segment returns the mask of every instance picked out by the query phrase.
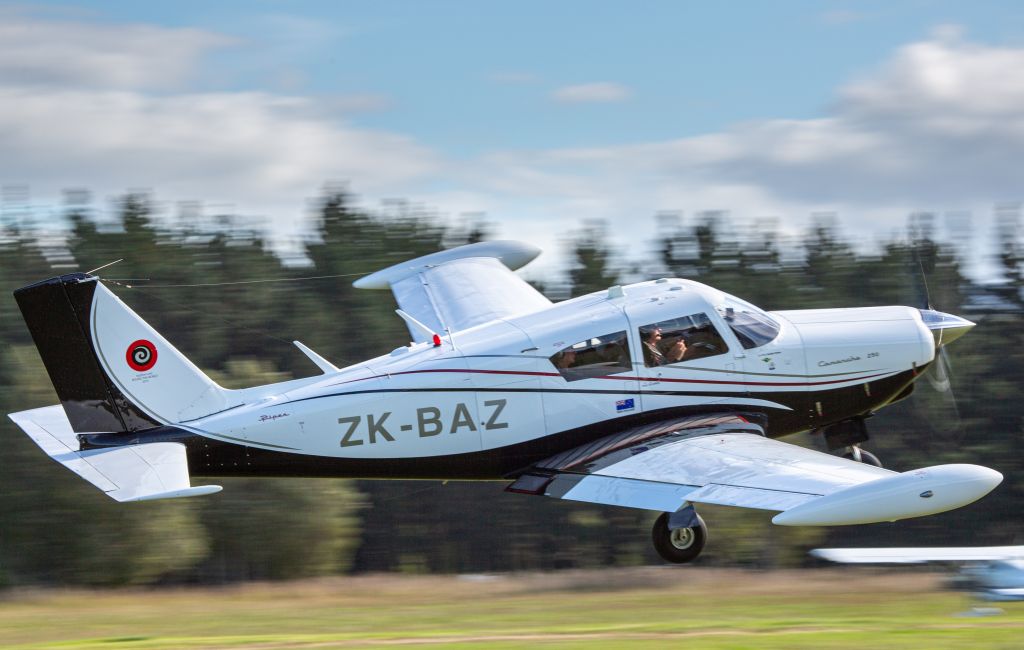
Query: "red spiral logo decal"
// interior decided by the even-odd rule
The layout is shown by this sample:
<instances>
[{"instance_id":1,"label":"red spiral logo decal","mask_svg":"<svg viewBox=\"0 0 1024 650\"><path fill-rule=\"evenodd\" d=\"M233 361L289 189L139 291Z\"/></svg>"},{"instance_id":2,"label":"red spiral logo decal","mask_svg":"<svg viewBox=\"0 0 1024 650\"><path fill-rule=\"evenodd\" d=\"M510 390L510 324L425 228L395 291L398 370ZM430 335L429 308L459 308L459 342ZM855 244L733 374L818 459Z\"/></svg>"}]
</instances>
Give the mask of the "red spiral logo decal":
<instances>
[{"instance_id":1,"label":"red spiral logo decal","mask_svg":"<svg viewBox=\"0 0 1024 650\"><path fill-rule=\"evenodd\" d=\"M130 344L126 352L126 362L134 371L143 372L150 370L155 364L157 360L157 351L153 343L147 340L137 340Z\"/></svg>"}]
</instances>

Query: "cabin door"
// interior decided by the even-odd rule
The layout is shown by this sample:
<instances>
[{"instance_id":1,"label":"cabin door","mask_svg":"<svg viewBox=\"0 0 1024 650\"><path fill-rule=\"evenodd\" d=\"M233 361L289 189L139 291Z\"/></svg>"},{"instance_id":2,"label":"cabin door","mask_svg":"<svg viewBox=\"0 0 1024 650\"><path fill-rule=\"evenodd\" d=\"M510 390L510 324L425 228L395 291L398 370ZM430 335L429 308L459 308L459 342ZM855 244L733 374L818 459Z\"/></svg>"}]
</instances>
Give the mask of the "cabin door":
<instances>
[{"instance_id":1,"label":"cabin door","mask_svg":"<svg viewBox=\"0 0 1024 650\"><path fill-rule=\"evenodd\" d=\"M633 362L639 384L642 410L646 412L663 411L667 414L696 413L719 410L732 403L741 404L747 396L748 388L745 384L732 347L723 334L716 314L709 309L686 309L678 300L658 299L652 301L627 305L626 310L630 326L629 332L634 353Z\"/></svg>"}]
</instances>

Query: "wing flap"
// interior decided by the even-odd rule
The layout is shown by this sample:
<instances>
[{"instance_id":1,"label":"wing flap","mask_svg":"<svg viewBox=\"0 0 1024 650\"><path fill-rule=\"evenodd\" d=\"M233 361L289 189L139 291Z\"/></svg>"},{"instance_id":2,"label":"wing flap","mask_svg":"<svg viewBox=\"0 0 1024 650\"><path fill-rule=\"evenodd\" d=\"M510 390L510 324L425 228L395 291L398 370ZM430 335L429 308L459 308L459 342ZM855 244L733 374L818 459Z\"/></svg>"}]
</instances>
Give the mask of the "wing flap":
<instances>
[{"instance_id":1,"label":"wing flap","mask_svg":"<svg viewBox=\"0 0 1024 650\"><path fill-rule=\"evenodd\" d=\"M596 475L566 475L556 476L547 486L545 494L563 499L668 512L674 512L688 503L700 503L779 511L795 507L817 497L781 491L710 484L702 487Z\"/></svg>"},{"instance_id":2,"label":"wing flap","mask_svg":"<svg viewBox=\"0 0 1024 650\"><path fill-rule=\"evenodd\" d=\"M567 500L672 512L682 507L688 501L688 496L696 490L694 486L678 485L603 476L566 474L557 477L548 484L545 494Z\"/></svg>"},{"instance_id":3,"label":"wing flap","mask_svg":"<svg viewBox=\"0 0 1024 650\"><path fill-rule=\"evenodd\" d=\"M185 446L175 442L166 442L79 451L77 438L61 405L56 405L12 414L8 416L49 456L117 501L135 501L204 495L220 491L220 486L191 486Z\"/></svg>"},{"instance_id":4,"label":"wing flap","mask_svg":"<svg viewBox=\"0 0 1024 650\"><path fill-rule=\"evenodd\" d=\"M818 498L816 495L785 491L716 484L708 484L693 492L688 499L690 502L776 511L786 511Z\"/></svg>"}]
</instances>

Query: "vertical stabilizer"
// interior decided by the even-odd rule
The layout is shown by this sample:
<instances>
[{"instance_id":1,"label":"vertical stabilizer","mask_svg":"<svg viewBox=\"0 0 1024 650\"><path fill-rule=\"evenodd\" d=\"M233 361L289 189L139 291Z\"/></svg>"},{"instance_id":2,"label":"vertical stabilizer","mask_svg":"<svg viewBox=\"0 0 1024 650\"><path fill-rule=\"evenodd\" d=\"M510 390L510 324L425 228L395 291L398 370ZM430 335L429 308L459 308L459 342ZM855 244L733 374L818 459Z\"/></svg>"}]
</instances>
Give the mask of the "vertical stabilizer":
<instances>
[{"instance_id":1,"label":"vertical stabilizer","mask_svg":"<svg viewBox=\"0 0 1024 650\"><path fill-rule=\"evenodd\" d=\"M77 273L46 280L18 289L14 295L74 432L132 431L192 419L227 408L230 392L218 386L93 276Z\"/></svg>"}]
</instances>

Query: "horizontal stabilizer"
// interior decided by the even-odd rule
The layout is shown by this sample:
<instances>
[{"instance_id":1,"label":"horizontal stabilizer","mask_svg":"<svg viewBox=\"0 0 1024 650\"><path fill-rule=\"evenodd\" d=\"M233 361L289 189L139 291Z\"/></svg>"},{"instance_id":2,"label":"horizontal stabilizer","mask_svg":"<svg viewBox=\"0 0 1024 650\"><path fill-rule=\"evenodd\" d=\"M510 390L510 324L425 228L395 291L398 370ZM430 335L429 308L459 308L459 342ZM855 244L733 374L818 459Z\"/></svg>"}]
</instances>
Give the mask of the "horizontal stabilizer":
<instances>
[{"instance_id":1,"label":"horizontal stabilizer","mask_svg":"<svg viewBox=\"0 0 1024 650\"><path fill-rule=\"evenodd\" d=\"M56 405L8 415L41 448L52 458L118 501L136 501L197 496L214 493L221 490L221 486L191 486L185 446L175 442L164 442L80 451L77 438L62 407Z\"/></svg>"}]
</instances>

